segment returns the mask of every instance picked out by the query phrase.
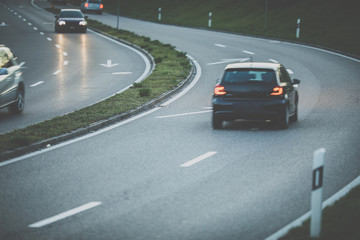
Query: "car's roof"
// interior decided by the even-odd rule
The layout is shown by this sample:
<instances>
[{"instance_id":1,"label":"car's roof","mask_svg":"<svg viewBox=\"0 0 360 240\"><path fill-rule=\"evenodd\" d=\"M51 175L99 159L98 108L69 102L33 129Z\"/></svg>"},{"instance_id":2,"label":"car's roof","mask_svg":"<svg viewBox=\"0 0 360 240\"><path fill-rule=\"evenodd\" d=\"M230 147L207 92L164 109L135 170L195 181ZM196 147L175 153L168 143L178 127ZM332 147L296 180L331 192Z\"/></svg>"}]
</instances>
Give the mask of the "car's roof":
<instances>
[{"instance_id":1,"label":"car's roof","mask_svg":"<svg viewBox=\"0 0 360 240\"><path fill-rule=\"evenodd\" d=\"M81 12L81 10L77 9L61 9L61 12L68 11L72 11Z\"/></svg>"},{"instance_id":2,"label":"car's roof","mask_svg":"<svg viewBox=\"0 0 360 240\"><path fill-rule=\"evenodd\" d=\"M238 69L245 68L250 69L248 68L261 69L268 69L277 70L281 65L278 63L259 62L258 62L246 62L242 63L238 63L228 64L225 68L225 70L230 69Z\"/></svg>"}]
</instances>

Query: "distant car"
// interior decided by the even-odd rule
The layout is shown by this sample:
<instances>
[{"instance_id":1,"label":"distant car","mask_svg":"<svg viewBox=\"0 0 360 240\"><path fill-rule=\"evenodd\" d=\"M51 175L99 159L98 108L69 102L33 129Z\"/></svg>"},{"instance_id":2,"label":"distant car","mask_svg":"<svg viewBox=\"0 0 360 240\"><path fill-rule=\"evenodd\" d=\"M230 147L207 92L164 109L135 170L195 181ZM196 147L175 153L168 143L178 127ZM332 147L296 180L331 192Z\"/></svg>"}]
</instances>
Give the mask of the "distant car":
<instances>
[{"instance_id":1,"label":"distant car","mask_svg":"<svg viewBox=\"0 0 360 240\"><path fill-rule=\"evenodd\" d=\"M12 53L10 49L0 44L0 108L8 107L9 111L16 114L23 112L25 101L25 86L20 65L17 63L13 53Z\"/></svg>"},{"instance_id":2,"label":"distant car","mask_svg":"<svg viewBox=\"0 0 360 240\"><path fill-rule=\"evenodd\" d=\"M82 12L80 10L76 9L61 9L59 16L55 16L56 20L55 21L55 32L59 33L60 32L70 31L71 32L81 32L86 33L87 29L87 16L84 16Z\"/></svg>"},{"instance_id":3,"label":"distant car","mask_svg":"<svg viewBox=\"0 0 360 240\"><path fill-rule=\"evenodd\" d=\"M93 12L97 12L98 14L102 14L103 8L103 3L102 5L101 0L82 0L80 7L82 12L88 12L92 11Z\"/></svg>"},{"instance_id":4,"label":"distant car","mask_svg":"<svg viewBox=\"0 0 360 240\"><path fill-rule=\"evenodd\" d=\"M213 108L212 123L214 129L218 129L222 127L224 121L231 121L239 119L256 120L270 120L278 124L280 128L285 129L289 127L290 121L298 121L298 111L299 95L297 90L297 86L301 81L297 79L292 80L287 70L283 65L276 63L265 63L251 62L249 63L238 63L226 65L222 78L218 80L214 90L212 104Z\"/></svg>"}]
</instances>

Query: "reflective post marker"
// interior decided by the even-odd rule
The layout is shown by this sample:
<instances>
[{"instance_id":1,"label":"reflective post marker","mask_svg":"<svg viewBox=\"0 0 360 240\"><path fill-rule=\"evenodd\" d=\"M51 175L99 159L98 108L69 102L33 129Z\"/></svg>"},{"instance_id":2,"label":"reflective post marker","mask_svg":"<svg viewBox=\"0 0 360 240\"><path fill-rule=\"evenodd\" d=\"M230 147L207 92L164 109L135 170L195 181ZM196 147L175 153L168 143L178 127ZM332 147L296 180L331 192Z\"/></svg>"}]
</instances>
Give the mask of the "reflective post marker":
<instances>
[{"instance_id":1,"label":"reflective post marker","mask_svg":"<svg viewBox=\"0 0 360 240\"><path fill-rule=\"evenodd\" d=\"M209 12L209 18L208 23L208 27L211 28L212 24L212 18L211 20L212 16L212 12Z\"/></svg>"},{"instance_id":2,"label":"reflective post marker","mask_svg":"<svg viewBox=\"0 0 360 240\"><path fill-rule=\"evenodd\" d=\"M160 8L158 8L158 21L161 21L161 16L162 18L161 13L162 9Z\"/></svg>"},{"instance_id":3,"label":"reflective post marker","mask_svg":"<svg viewBox=\"0 0 360 240\"><path fill-rule=\"evenodd\" d=\"M299 39L300 37L300 25L301 19L297 19L297 23L296 38Z\"/></svg>"},{"instance_id":4,"label":"reflective post marker","mask_svg":"<svg viewBox=\"0 0 360 240\"><path fill-rule=\"evenodd\" d=\"M324 168L324 156L326 151L323 147L314 152L314 157L312 177L312 185L311 208L311 220L310 233L310 237L315 238L319 238L321 231L322 209L322 200Z\"/></svg>"}]
</instances>

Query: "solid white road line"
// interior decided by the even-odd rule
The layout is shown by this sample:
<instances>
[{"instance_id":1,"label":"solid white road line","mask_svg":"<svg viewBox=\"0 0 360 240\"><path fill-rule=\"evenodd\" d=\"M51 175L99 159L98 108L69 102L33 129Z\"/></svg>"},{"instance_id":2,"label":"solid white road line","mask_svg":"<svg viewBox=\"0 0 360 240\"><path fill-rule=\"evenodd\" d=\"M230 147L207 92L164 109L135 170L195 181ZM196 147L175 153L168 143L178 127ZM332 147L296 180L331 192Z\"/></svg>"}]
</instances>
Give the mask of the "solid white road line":
<instances>
[{"instance_id":1,"label":"solid white road line","mask_svg":"<svg viewBox=\"0 0 360 240\"><path fill-rule=\"evenodd\" d=\"M218 152L209 152L207 153L206 153L196 158L181 165L179 166L184 167L189 167L203 160L212 156Z\"/></svg>"},{"instance_id":2,"label":"solid white road line","mask_svg":"<svg viewBox=\"0 0 360 240\"><path fill-rule=\"evenodd\" d=\"M207 110L203 111L194 112L186 113L178 114L163 116L155 117L159 119L166 118L176 117L189 115L200 114L205 113L212 112L212 110Z\"/></svg>"},{"instance_id":3,"label":"solid white road line","mask_svg":"<svg viewBox=\"0 0 360 240\"><path fill-rule=\"evenodd\" d=\"M89 203L76 208L70 210L59 214L54 216L35 223L29 225L30 228L39 228L53 223L71 216L75 215L79 213L95 207L103 203L100 202L91 202Z\"/></svg>"},{"instance_id":4,"label":"solid white road line","mask_svg":"<svg viewBox=\"0 0 360 240\"><path fill-rule=\"evenodd\" d=\"M111 74L116 75L128 75L133 73L131 72L114 72Z\"/></svg>"}]
</instances>

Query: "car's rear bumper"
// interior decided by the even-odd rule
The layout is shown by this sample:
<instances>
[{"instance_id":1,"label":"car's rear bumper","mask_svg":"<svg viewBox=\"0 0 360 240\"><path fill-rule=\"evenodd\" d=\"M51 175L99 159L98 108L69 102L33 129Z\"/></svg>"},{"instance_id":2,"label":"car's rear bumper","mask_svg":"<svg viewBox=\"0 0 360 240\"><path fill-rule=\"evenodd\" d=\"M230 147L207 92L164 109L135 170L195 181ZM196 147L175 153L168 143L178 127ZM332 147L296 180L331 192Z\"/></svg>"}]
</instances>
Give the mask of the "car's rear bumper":
<instances>
[{"instance_id":1,"label":"car's rear bumper","mask_svg":"<svg viewBox=\"0 0 360 240\"><path fill-rule=\"evenodd\" d=\"M213 114L217 117L223 120L228 121L232 121L237 119L260 120L271 120L279 118L284 112L287 103L285 99L236 99L214 98L213 101Z\"/></svg>"}]
</instances>

